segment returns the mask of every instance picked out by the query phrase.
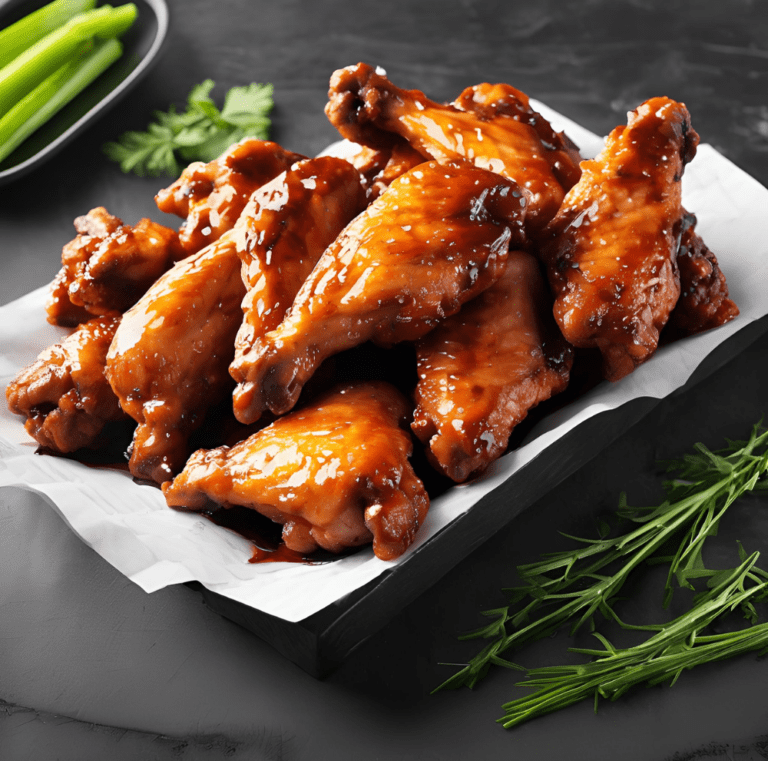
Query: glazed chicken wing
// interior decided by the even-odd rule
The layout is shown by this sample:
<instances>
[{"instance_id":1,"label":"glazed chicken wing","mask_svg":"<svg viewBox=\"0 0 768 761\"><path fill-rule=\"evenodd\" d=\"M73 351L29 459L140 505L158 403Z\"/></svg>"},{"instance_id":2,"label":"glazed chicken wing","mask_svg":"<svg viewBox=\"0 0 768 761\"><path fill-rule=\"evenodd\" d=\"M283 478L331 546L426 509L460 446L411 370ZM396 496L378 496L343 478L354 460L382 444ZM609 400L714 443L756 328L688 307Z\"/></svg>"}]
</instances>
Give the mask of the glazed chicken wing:
<instances>
[{"instance_id":1,"label":"glazed chicken wing","mask_svg":"<svg viewBox=\"0 0 768 761\"><path fill-rule=\"evenodd\" d=\"M681 289L680 297L671 315L665 331L665 337L684 337L717 327L736 317L739 313L738 307L730 298L725 277L720 268L715 254L710 251L702 239L695 231L696 216L686 212L683 218L683 231L677 257Z\"/></svg>"},{"instance_id":2,"label":"glazed chicken wing","mask_svg":"<svg viewBox=\"0 0 768 761\"><path fill-rule=\"evenodd\" d=\"M99 444L104 427L109 423L129 419L122 410L104 374L106 354L120 320L120 316L102 316L85 322L66 338L42 352L34 363L22 370L6 389L8 406L12 413L26 416L25 427L29 434L42 446L60 453L67 453Z\"/></svg>"},{"instance_id":3,"label":"glazed chicken wing","mask_svg":"<svg viewBox=\"0 0 768 761\"><path fill-rule=\"evenodd\" d=\"M402 138L425 157L441 160L465 158L479 167L491 170L513 179L530 193L530 206L526 221L533 231L540 229L555 215L565 193L578 178L578 151L566 137L555 132L542 116L531 108L527 96L508 85L479 85L464 91L454 104L443 105L430 100L419 90L404 90L395 86L381 73L362 63L335 72L331 79L326 115L343 136L352 141L374 148L389 148Z\"/></svg>"},{"instance_id":4,"label":"glazed chicken wing","mask_svg":"<svg viewBox=\"0 0 768 761\"><path fill-rule=\"evenodd\" d=\"M188 254L194 253L216 240L233 227L254 191L287 169L295 162L304 159L302 155L287 151L276 143L247 137L231 147L217 159L209 163L195 162L189 165L174 183L157 194L155 200L160 211L186 218L178 238Z\"/></svg>"},{"instance_id":5,"label":"glazed chicken wing","mask_svg":"<svg viewBox=\"0 0 768 761\"><path fill-rule=\"evenodd\" d=\"M619 126L609 136L604 149L594 160L582 162L582 178L566 197L560 211L547 228L542 252L556 298L553 312L565 338L577 347L598 347L603 355L604 376L613 382L625 376L656 351L660 332L680 296L676 258L682 227L681 182L684 166L694 157L698 140L685 106L663 97L650 99L629 115L627 127Z\"/></svg>"},{"instance_id":6,"label":"glazed chicken wing","mask_svg":"<svg viewBox=\"0 0 768 761\"><path fill-rule=\"evenodd\" d=\"M387 148L370 148L366 146L356 145L357 151L346 159L360 172L366 191L366 196L369 202L374 200L398 177L426 160L423 155L410 146L406 140L402 139Z\"/></svg>"},{"instance_id":7,"label":"glazed chicken wing","mask_svg":"<svg viewBox=\"0 0 768 761\"><path fill-rule=\"evenodd\" d=\"M230 368L231 375L239 383L233 398L235 415L243 423L253 422L262 411L252 411L253 387L251 378L253 347L257 339L278 326L302 285L322 254L350 220L364 208L365 196L359 173L351 164L339 158L323 157L299 162L254 193L251 201L252 211L244 217L244 223L238 237L237 249L242 262L242 277L248 291L242 305L244 316L235 344L235 358Z\"/></svg>"},{"instance_id":8,"label":"glazed chicken wing","mask_svg":"<svg viewBox=\"0 0 768 761\"><path fill-rule=\"evenodd\" d=\"M74 225L78 234L62 251L62 268L53 281L47 305L48 321L56 325L72 327L95 316L122 313L136 302L153 282L186 254L179 244L177 232L144 218L134 227L125 224L101 206L74 220Z\"/></svg>"},{"instance_id":9,"label":"glazed chicken wing","mask_svg":"<svg viewBox=\"0 0 768 761\"><path fill-rule=\"evenodd\" d=\"M537 260L522 251L510 252L505 272L501 279L417 342L418 380L415 393L416 407L412 429L428 448L427 455L433 465L457 483L481 472L505 451L512 429L527 416L528 410L566 388L574 352L560 335L551 313L551 299Z\"/></svg>"},{"instance_id":10,"label":"glazed chicken wing","mask_svg":"<svg viewBox=\"0 0 768 761\"><path fill-rule=\"evenodd\" d=\"M129 466L134 477L163 483L180 470L189 454L188 437L203 421L206 411L230 392L232 385L227 369L234 355L234 340L242 319L241 302L245 294L233 230L214 243L178 263L155 283L132 309L125 313L107 355L107 377L123 408L138 424L133 441Z\"/></svg>"},{"instance_id":11,"label":"glazed chicken wing","mask_svg":"<svg viewBox=\"0 0 768 761\"><path fill-rule=\"evenodd\" d=\"M179 476L162 486L168 504L176 509L197 511L242 504L283 525L283 539L289 548L306 554L320 547L335 553L373 541L375 555L385 561L399 557L412 542L428 511L428 495L408 462L412 447L409 435L403 428L408 410L407 401L392 387L380 382L347 386L330 392L310 406L287 415L237 445L195 452Z\"/></svg>"},{"instance_id":12,"label":"glazed chicken wing","mask_svg":"<svg viewBox=\"0 0 768 761\"><path fill-rule=\"evenodd\" d=\"M349 224L316 264L282 323L255 343L250 378L254 388L253 411L268 409L280 415L294 407L302 387L325 358L371 339L383 346L420 337L500 277L504 267L510 243L521 243L525 198L514 182L461 161L443 164L433 161L419 166L394 181L382 195Z\"/></svg>"}]
</instances>

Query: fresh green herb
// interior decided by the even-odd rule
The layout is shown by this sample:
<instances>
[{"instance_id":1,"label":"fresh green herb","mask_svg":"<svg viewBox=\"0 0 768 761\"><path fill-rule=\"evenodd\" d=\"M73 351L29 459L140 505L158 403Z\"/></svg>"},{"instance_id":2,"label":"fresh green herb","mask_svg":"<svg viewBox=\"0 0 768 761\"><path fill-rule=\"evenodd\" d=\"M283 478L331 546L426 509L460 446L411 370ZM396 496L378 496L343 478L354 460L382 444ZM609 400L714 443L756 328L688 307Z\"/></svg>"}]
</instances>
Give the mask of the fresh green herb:
<instances>
[{"instance_id":1,"label":"fresh green herb","mask_svg":"<svg viewBox=\"0 0 768 761\"><path fill-rule=\"evenodd\" d=\"M51 32L55 30L77 15L91 9L95 6L95 0L55 0L0 31L0 69L6 65L36 42Z\"/></svg>"},{"instance_id":2,"label":"fresh green herb","mask_svg":"<svg viewBox=\"0 0 768 761\"><path fill-rule=\"evenodd\" d=\"M115 8L104 6L78 15L27 49L0 70L0 116L4 116L9 110L41 83L82 51L83 47L93 39L107 39L119 36L131 26L138 14L135 4L127 4Z\"/></svg>"},{"instance_id":3,"label":"fresh green herb","mask_svg":"<svg viewBox=\"0 0 768 761\"><path fill-rule=\"evenodd\" d=\"M473 687L488 671L491 665L520 668L500 656L504 652L548 635L572 621L572 633L587 622L594 628L594 614L599 611L608 618L616 618L610 605L633 570L644 561L661 559L653 554L684 532L672 561L665 593L665 604L669 602L674 576L682 586L691 586L690 579L714 575L703 566L701 551L706 537L715 533L721 517L735 500L750 490L766 488L766 482L760 479L768 469L768 433L755 426L748 441L730 442L727 448L713 453L699 444L696 453L670 465L669 471L678 473L678 478L664 484L667 499L658 507L630 508L622 495L619 514L639 524L639 528L618 537L593 540L572 537L583 544L579 549L547 555L546 559L517 569L526 585L506 590L511 596L511 605L483 613L496 620L478 630L465 635L461 639L483 638L492 640L471 661L437 688ZM611 573L600 573L609 566Z\"/></svg>"},{"instance_id":4,"label":"fresh green herb","mask_svg":"<svg viewBox=\"0 0 768 761\"><path fill-rule=\"evenodd\" d=\"M104 148L106 156L119 163L124 173L133 172L141 176L157 176L164 174L175 177L181 173L184 164L197 160L208 162L214 160L231 145L246 137L267 138L270 121L268 115L273 105L273 87L269 84L253 84L243 87L233 87L226 95L223 108L219 110L209 95L215 83L209 79L193 88L188 97L186 112L178 113L173 105L167 113L155 112L155 120L145 132L125 132L116 143L108 143Z\"/></svg>"},{"instance_id":5,"label":"fresh green herb","mask_svg":"<svg viewBox=\"0 0 768 761\"><path fill-rule=\"evenodd\" d=\"M596 710L599 697L615 700L632 687L643 684L650 686L668 681L673 684L683 671L702 664L725 659L748 652L768 652L768 624L756 625L756 613L752 602L768 599L768 574L754 567L759 553L754 553L751 557L745 558L738 568L713 575L709 581L710 590L699 596L690 610L667 624L655 626L631 626L615 620L625 628L658 632L641 644L625 649L616 649L600 634L593 635L604 645L604 650L571 648L571 652L592 656L595 660L585 664L548 667L529 670L527 680L518 684L536 689L533 694L510 702L503 706L505 713L498 721L506 728L511 728L533 718L555 711L593 696ZM737 608L741 609L753 625L744 629L706 636L701 632L717 619Z\"/></svg>"},{"instance_id":6,"label":"fresh green herb","mask_svg":"<svg viewBox=\"0 0 768 761\"><path fill-rule=\"evenodd\" d=\"M4 115L0 120L0 161L7 157L12 151L121 56L122 44L113 38L93 44L79 57L67 63L46 79Z\"/></svg>"}]
</instances>

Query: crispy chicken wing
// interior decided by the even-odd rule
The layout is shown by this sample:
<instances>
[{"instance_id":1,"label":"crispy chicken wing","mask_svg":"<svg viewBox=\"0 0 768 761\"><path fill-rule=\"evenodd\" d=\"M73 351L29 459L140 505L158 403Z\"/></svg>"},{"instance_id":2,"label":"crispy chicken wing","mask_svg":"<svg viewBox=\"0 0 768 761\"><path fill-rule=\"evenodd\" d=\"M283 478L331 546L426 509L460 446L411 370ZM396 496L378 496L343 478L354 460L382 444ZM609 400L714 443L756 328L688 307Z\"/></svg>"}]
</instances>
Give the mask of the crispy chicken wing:
<instances>
[{"instance_id":1,"label":"crispy chicken wing","mask_svg":"<svg viewBox=\"0 0 768 761\"><path fill-rule=\"evenodd\" d=\"M382 73L363 63L335 71L331 79L326 115L345 138L373 148L390 148L403 138L425 157L442 160L465 158L479 167L491 170L513 179L531 193L527 222L533 231L540 229L554 216L566 192L578 178L578 151L564 135L555 132L544 118L531 108L527 96L509 85L482 84L464 91L454 104L443 105L430 100L419 90L404 90L394 86Z\"/></svg>"},{"instance_id":2,"label":"crispy chicken wing","mask_svg":"<svg viewBox=\"0 0 768 761\"><path fill-rule=\"evenodd\" d=\"M125 224L101 206L74 220L74 225L78 234L62 251L62 268L53 281L47 305L48 320L51 324L72 327L95 316L122 313L136 302L156 279L186 254L179 244L177 232L144 218L134 227Z\"/></svg>"},{"instance_id":3,"label":"crispy chicken wing","mask_svg":"<svg viewBox=\"0 0 768 761\"><path fill-rule=\"evenodd\" d=\"M42 352L34 363L21 371L5 390L8 406L12 413L26 416L25 427L29 434L42 446L61 453L67 453L99 444L102 431L108 423L127 419L105 377L104 370L106 354L120 320L120 316L104 316L90 319L61 341Z\"/></svg>"},{"instance_id":4,"label":"crispy chicken wing","mask_svg":"<svg viewBox=\"0 0 768 761\"><path fill-rule=\"evenodd\" d=\"M185 218L179 237L182 245L189 254L194 253L216 240L233 227L245 207L252 192L290 167L294 162L304 159L302 155L287 151L276 143L247 137L230 148L217 159L209 163L195 162L189 165L172 185L158 193L155 198L158 207L161 211Z\"/></svg>"},{"instance_id":5,"label":"crispy chicken wing","mask_svg":"<svg viewBox=\"0 0 768 761\"><path fill-rule=\"evenodd\" d=\"M418 380L415 393L416 407L412 429L423 443L429 447L427 454L433 465L457 483L481 472L505 451L512 430L527 414L528 410L566 387L574 352L560 334L551 314L551 299L537 260L524 252L510 252L505 272L501 279L417 342Z\"/></svg>"},{"instance_id":6,"label":"crispy chicken wing","mask_svg":"<svg viewBox=\"0 0 768 761\"><path fill-rule=\"evenodd\" d=\"M322 254L350 220L365 207L365 195L359 174L350 163L339 158L323 157L299 162L254 193L252 213L246 215L237 246L242 263L242 278L248 290L242 305L244 316L235 344L235 358L230 368L231 375L238 382L233 401L235 415L243 423L254 422L262 410L252 411L253 387L251 380L253 346L257 339L278 326L302 285Z\"/></svg>"},{"instance_id":7,"label":"crispy chicken wing","mask_svg":"<svg viewBox=\"0 0 768 761\"><path fill-rule=\"evenodd\" d=\"M429 502L425 489L410 467L411 439L403 428L408 410L407 401L392 387L380 382L347 386L330 392L310 406L286 415L237 445L195 452L179 476L162 487L168 504L175 509L201 511L217 506L244 505L283 525L283 538L288 548L305 553L321 547L335 553L373 541L375 555L385 561L399 557L412 542L427 513Z\"/></svg>"},{"instance_id":8,"label":"crispy chicken wing","mask_svg":"<svg viewBox=\"0 0 768 761\"><path fill-rule=\"evenodd\" d=\"M665 331L665 337L681 337L691 335L720 326L734 318L739 314L738 306L730 299L725 277L720 268L715 254L710 251L702 239L695 231L696 216L686 212L683 218L683 231L677 258L681 289L680 297L671 315Z\"/></svg>"},{"instance_id":9,"label":"crispy chicken wing","mask_svg":"<svg viewBox=\"0 0 768 761\"><path fill-rule=\"evenodd\" d=\"M614 381L626 376L655 352L661 328L665 325L680 293L676 259L682 228L681 182L684 166L694 157L698 140L685 106L662 96L651 99L629 114L628 126L617 127L608 137L605 148L594 160L582 162L582 178L567 195L561 208L546 230L542 250L555 296L554 314L565 338L577 347L598 347L603 355L604 377Z\"/></svg>"},{"instance_id":10,"label":"crispy chicken wing","mask_svg":"<svg viewBox=\"0 0 768 761\"><path fill-rule=\"evenodd\" d=\"M325 358L371 339L383 346L420 337L500 277L511 245L521 243L525 197L514 182L463 161L442 164L434 161L419 166L394 181L382 195L349 224L321 258L299 292L282 324L256 341L250 379L254 386L253 411L267 409L282 415L294 406L302 387Z\"/></svg>"}]
</instances>

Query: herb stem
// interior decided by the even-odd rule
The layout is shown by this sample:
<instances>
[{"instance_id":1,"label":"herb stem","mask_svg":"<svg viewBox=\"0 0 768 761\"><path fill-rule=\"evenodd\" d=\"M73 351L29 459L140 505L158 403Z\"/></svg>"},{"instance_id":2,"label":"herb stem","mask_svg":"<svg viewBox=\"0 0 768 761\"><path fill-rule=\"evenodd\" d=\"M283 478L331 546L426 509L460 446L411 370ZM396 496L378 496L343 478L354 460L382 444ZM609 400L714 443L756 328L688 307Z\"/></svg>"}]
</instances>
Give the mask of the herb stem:
<instances>
[{"instance_id":1,"label":"herb stem","mask_svg":"<svg viewBox=\"0 0 768 761\"><path fill-rule=\"evenodd\" d=\"M680 472L681 479L664 483L668 498L661 505L650 508L631 508L621 499L618 514L642 525L629 533L612 539L588 540L571 537L585 545L575 550L555 553L536 563L520 566L518 570L527 586L504 590L511 594L511 605L528 600L522 608L511 614L509 605L486 613L497 618L494 622L459 638L466 639L484 638L492 640L458 672L437 687L435 691L464 685L471 688L487 673L491 665L512 666L501 654L510 649L547 636L569 621L573 621L572 634L588 621L592 622L597 611L608 617L615 617L610 605L634 569L645 561L650 561L656 552L684 528L689 526L672 561L665 589L664 603L668 605L672 592L671 578L676 577L680 585L692 588L688 579L716 573L705 569L700 555L705 539L716 532L719 521L731 505L745 492L765 486L760 478L768 469L768 431L760 432L756 425L748 442L731 442L725 451L711 452L701 445L697 446L698 454L687 456L669 467ZM600 571L624 559L623 564L610 575L601 575Z\"/></svg>"},{"instance_id":2,"label":"herb stem","mask_svg":"<svg viewBox=\"0 0 768 761\"><path fill-rule=\"evenodd\" d=\"M632 687L641 684L655 685L670 680L675 681L683 671L704 663L720 660L751 651L768 649L768 624L754 625L744 630L713 635L698 635L702 630L724 614L742 606L749 610L750 599L765 599L768 595L768 581L761 580L762 572L755 574L753 569L760 553L754 553L734 569L722 575L718 583L699 598L692 609L666 625L627 628L656 630L655 634L639 645L624 649L616 649L603 637L596 635L604 645L604 650L571 648L571 651L596 657L594 661L576 666L553 666L529 670L527 681L518 684L537 689L532 695L508 702L503 707L505 715L498 720L505 728L514 727L532 718L546 714L593 696L596 704L599 697L615 700Z\"/></svg>"}]
</instances>

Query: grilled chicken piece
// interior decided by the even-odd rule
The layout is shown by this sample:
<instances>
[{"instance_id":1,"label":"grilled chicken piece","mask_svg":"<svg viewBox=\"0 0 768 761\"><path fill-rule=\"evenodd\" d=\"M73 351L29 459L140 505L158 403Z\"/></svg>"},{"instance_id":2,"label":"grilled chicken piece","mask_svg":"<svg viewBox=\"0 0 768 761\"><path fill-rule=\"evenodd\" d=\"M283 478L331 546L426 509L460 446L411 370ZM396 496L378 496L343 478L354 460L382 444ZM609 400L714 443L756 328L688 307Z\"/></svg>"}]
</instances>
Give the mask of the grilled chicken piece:
<instances>
[{"instance_id":1,"label":"grilled chicken piece","mask_svg":"<svg viewBox=\"0 0 768 761\"><path fill-rule=\"evenodd\" d=\"M317 263L281 324L255 343L250 378L254 388L253 411L267 409L281 415L293 407L304 384L325 358L371 339L382 347L421 336L499 278L504 268L510 244L521 244L525 196L512 181L463 161L443 164L433 161L419 166L394 181L382 195L348 225Z\"/></svg>"},{"instance_id":2,"label":"grilled chicken piece","mask_svg":"<svg viewBox=\"0 0 768 761\"><path fill-rule=\"evenodd\" d=\"M579 177L577 148L562 134L555 132L544 118L531 108L527 96L509 85L484 84L465 90L453 104L443 105L430 100L419 90L403 90L394 85L381 73L364 63L335 71L331 79L326 115L345 138L369 147L390 149L403 138L427 159L447 160L460 158L513 179L530 193L530 206L525 223L533 230L539 230L555 215L565 193Z\"/></svg>"},{"instance_id":3,"label":"grilled chicken piece","mask_svg":"<svg viewBox=\"0 0 768 761\"><path fill-rule=\"evenodd\" d=\"M42 352L34 363L22 370L6 388L8 406L12 413L26 416L25 429L42 446L60 453L68 453L80 449L99 445L103 429L109 423L129 419L122 410L104 374L106 354L120 320L120 316L103 316L90 319L61 341Z\"/></svg>"},{"instance_id":4,"label":"grilled chicken piece","mask_svg":"<svg viewBox=\"0 0 768 761\"><path fill-rule=\"evenodd\" d=\"M427 456L437 469L458 483L480 473L505 452L511 432L532 407L566 388L574 352L560 334L552 317L551 298L538 261L529 254L514 250L509 256L505 272L501 279L416 343L419 379L415 391L416 408L411 429L427 447Z\"/></svg>"},{"instance_id":5,"label":"grilled chicken piece","mask_svg":"<svg viewBox=\"0 0 768 761\"><path fill-rule=\"evenodd\" d=\"M223 447L195 452L181 473L162 487L168 504L175 509L197 511L240 505L251 508L283 526L283 539L289 548L304 554L320 547L335 553L372 542L376 556L386 561L399 557L412 542L427 513L429 500L421 481L416 477L408 461L412 448L410 437L403 428L409 409L406 400L392 386L379 382L342 387L327 394L311 405L285 416L231 448Z\"/></svg>"},{"instance_id":6,"label":"grilled chicken piece","mask_svg":"<svg viewBox=\"0 0 768 761\"><path fill-rule=\"evenodd\" d=\"M134 227L125 224L101 206L74 220L74 225L78 234L62 250L62 267L52 284L47 306L48 321L52 324L73 327L95 316L121 314L138 300L155 280L185 254L175 231L144 218Z\"/></svg>"},{"instance_id":7,"label":"grilled chicken piece","mask_svg":"<svg viewBox=\"0 0 768 761\"><path fill-rule=\"evenodd\" d=\"M594 160L582 162L582 178L567 195L560 210L545 231L542 256L547 265L550 283L555 295L554 315L566 339L576 347L598 347L603 355L604 376L613 382L627 375L653 354L657 347L659 335L679 297L680 289L676 260L682 229L681 182L684 166L694 157L698 140L685 106L662 96L647 101L630 114L627 126L619 126L609 135L604 149Z\"/></svg>"},{"instance_id":8,"label":"grilled chicken piece","mask_svg":"<svg viewBox=\"0 0 768 761\"><path fill-rule=\"evenodd\" d=\"M295 162L304 159L302 155L287 151L276 143L255 138L245 138L230 148L217 159L209 163L195 162L189 165L174 183L156 195L155 200L160 211L185 218L179 236L181 244L189 255L217 240L233 227L254 191L287 169Z\"/></svg>"},{"instance_id":9,"label":"grilled chicken piece","mask_svg":"<svg viewBox=\"0 0 768 761\"><path fill-rule=\"evenodd\" d=\"M254 390L251 378L254 345L257 339L278 326L302 285L324 251L335 239L348 222L365 207L365 195L359 174L351 164L339 158L323 157L299 162L254 193L251 201L252 211L246 216L238 238L237 250L242 262L242 277L248 291L243 302L244 319L236 337L234 361L230 368L231 375L238 383L233 402L235 415L242 423L251 423L260 416L261 410L252 410Z\"/></svg>"},{"instance_id":10,"label":"grilled chicken piece","mask_svg":"<svg viewBox=\"0 0 768 761\"><path fill-rule=\"evenodd\" d=\"M725 277L720 268L715 254L710 251L700 236L695 232L696 216L686 212L683 218L683 232L676 260L679 272L681 291L680 297L671 315L664 333L666 338L682 337L694 334L717 327L735 318L739 313L738 307L730 298Z\"/></svg>"}]
</instances>

